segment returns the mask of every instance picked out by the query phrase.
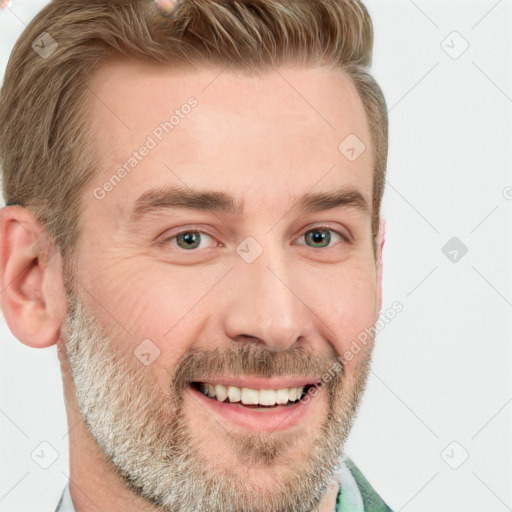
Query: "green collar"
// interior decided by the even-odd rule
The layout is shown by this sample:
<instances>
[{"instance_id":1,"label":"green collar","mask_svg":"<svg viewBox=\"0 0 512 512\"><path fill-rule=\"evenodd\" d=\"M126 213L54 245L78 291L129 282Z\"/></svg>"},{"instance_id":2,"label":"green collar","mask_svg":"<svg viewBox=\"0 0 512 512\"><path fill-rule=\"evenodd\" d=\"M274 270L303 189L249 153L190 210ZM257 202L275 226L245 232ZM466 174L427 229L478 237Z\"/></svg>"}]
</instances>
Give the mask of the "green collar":
<instances>
[{"instance_id":1,"label":"green collar","mask_svg":"<svg viewBox=\"0 0 512 512\"><path fill-rule=\"evenodd\" d=\"M350 458L346 456L342 458L342 462L337 473L340 484L339 490L337 495L335 512L393 512L372 487L361 472Z\"/></svg>"}]
</instances>

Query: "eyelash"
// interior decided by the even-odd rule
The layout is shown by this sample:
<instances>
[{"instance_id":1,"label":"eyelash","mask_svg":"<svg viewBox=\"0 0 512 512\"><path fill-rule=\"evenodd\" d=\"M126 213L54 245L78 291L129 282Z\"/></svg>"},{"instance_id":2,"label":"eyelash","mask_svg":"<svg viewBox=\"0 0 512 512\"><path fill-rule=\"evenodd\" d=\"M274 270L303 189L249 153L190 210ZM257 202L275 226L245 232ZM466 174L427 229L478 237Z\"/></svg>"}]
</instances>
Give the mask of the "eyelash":
<instances>
[{"instance_id":1,"label":"eyelash","mask_svg":"<svg viewBox=\"0 0 512 512\"><path fill-rule=\"evenodd\" d=\"M189 233L198 233L205 234L214 240L214 237L207 232L195 227L190 227L162 240L158 242L158 245L171 245L171 241L177 238L178 236ZM347 243L351 243L350 239L345 235L335 230L328 226L324 226L320 225L309 229L303 233L300 237L301 238L308 233L316 231L329 231L334 233L338 235L343 241ZM189 252L196 252L200 249L184 249L177 247L178 251ZM338 244L335 244L328 247L317 248L321 250L326 250L331 248ZM313 246L309 248L315 249ZM299 244L302 245L306 244Z\"/></svg>"}]
</instances>

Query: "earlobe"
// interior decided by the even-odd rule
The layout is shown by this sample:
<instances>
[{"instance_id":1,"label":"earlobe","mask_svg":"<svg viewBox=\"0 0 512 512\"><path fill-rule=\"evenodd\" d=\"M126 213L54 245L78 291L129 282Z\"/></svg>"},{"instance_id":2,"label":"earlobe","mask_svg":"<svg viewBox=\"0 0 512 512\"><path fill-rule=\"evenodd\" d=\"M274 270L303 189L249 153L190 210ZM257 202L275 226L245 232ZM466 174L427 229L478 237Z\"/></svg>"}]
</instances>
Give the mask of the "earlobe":
<instances>
[{"instance_id":1,"label":"earlobe","mask_svg":"<svg viewBox=\"0 0 512 512\"><path fill-rule=\"evenodd\" d=\"M4 317L13 335L22 343L35 348L44 348L55 344L59 338L60 329L65 320L67 302L62 279L62 268L60 255L49 238L47 232L29 209L18 206L7 206L0 211L0 284L1 288L0 303Z\"/></svg>"}]
</instances>

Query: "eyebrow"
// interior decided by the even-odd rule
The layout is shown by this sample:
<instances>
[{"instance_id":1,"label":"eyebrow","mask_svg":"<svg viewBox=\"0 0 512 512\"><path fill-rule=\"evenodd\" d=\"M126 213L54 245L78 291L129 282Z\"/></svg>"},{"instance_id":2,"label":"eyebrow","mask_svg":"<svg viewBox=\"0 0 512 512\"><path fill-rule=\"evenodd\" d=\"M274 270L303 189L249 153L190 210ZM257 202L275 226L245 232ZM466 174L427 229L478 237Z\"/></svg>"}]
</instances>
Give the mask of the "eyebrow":
<instances>
[{"instance_id":1,"label":"eyebrow","mask_svg":"<svg viewBox=\"0 0 512 512\"><path fill-rule=\"evenodd\" d=\"M182 209L220 212L236 216L242 215L244 210L243 201L238 201L232 196L222 191L204 190L172 185L154 188L142 193L136 200L130 216L130 222L134 223L149 214L158 212L162 210L178 210ZM370 214L370 208L363 195L358 190L343 188L332 191L315 193L307 193L298 200L292 207L292 211L303 213L319 212L341 207L347 207L355 209L363 213Z\"/></svg>"}]
</instances>

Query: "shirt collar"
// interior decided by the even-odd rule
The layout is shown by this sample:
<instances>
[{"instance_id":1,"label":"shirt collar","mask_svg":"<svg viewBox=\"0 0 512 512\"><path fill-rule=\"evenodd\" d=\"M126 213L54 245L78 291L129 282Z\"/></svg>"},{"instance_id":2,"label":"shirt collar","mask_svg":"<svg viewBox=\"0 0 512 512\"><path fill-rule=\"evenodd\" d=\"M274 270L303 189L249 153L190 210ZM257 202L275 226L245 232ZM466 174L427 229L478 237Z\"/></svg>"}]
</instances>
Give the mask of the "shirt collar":
<instances>
[{"instance_id":1,"label":"shirt collar","mask_svg":"<svg viewBox=\"0 0 512 512\"><path fill-rule=\"evenodd\" d=\"M76 512L71 498L69 487L69 483L67 483L56 509L55 512Z\"/></svg>"},{"instance_id":2,"label":"shirt collar","mask_svg":"<svg viewBox=\"0 0 512 512\"><path fill-rule=\"evenodd\" d=\"M364 505L362 496L359 487L346 462L347 458L343 455L340 459L340 464L335 474L339 484L339 489L336 502L336 507L334 512L364 512Z\"/></svg>"}]
</instances>

